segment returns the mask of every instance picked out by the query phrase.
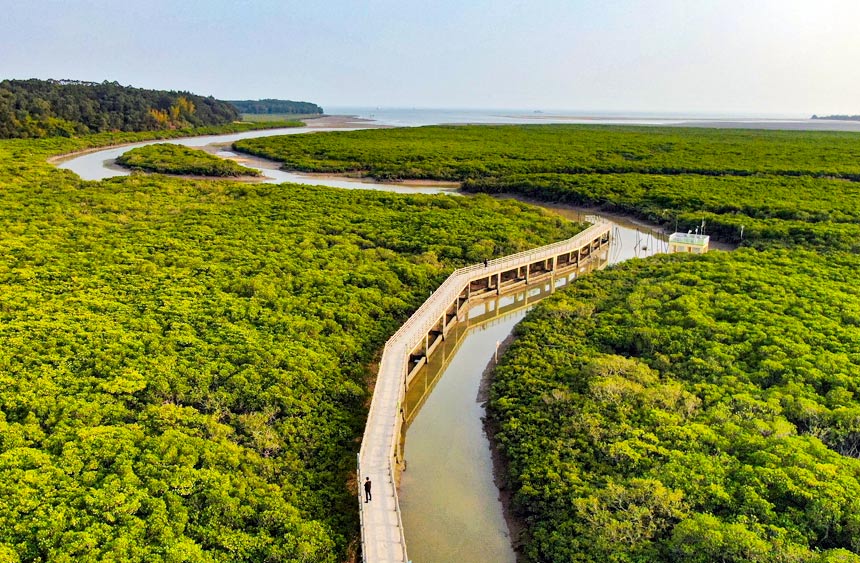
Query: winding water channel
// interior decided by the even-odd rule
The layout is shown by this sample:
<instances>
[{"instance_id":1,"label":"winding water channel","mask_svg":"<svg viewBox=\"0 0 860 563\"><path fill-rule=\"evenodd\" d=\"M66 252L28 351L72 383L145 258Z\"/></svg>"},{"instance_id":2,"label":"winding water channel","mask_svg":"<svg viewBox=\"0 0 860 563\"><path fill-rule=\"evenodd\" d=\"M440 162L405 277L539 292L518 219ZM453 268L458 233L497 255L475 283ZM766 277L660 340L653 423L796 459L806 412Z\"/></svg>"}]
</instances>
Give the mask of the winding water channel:
<instances>
[{"instance_id":1,"label":"winding water channel","mask_svg":"<svg viewBox=\"0 0 860 563\"><path fill-rule=\"evenodd\" d=\"M485 412L479 392L485 369L494 359L497 345L506 339L532 306L584 273L632 258L641 258L665 251L667 235L621 219L605 217L615 224L612 243L606 255L588 264L584 272L572 272L494 299L477 303L470 308L465 322L415 379L407 394L407 425L404 455L408 466L401 476L400 501L410 558L416 562L516 562L516 556L493 475L494 471L492 453L483 423ZM584 220L583 211L561 207L543 206L572 220Z\"/></svg>"},{"instance_id":2,"label":"winding water channel","mask_svg":"<svg viewBox=\"0 0 860 563\"><path fill-rule=\"evenodd\" d=\"M413 382L408 392L405 448L406 470L402 473L400 500L410 559L416 562L512 562L516 560L501 501L494 481L491 448L483 426L484 408L479 399L479 391L484 371L496 352L497 343L505 340L516 325L536 302L575 279L575 272L533 285L514 293L476 303L468 312L466 321L457 326L454 338L449 338ZM291 182L351 189L369 189L411 193L458 193L456 188L434 185L376 183L369 180L283 172L276 162L229 152L229 143L244 138L331 130L324 128L293 128L248 132L226 135L138 143L91 152L63 160L59 165L90 181L129 173L113 163L120 154L135 147L160 142L170 142L204 149L262 171L266 177L263 181L276 183ZM603 215L613 226L613 240L605 257L589 265L593 268L665 251L667 236L658 230L614 216ZM562 206L536 204L573 220L584 220L585 211Z\"/></svg>"},{"instance_id":3,"label":"winding water channel","mask_svg":"<svg viewBox=\"0 0 860 563\"><path fill-rule=\"evenodd\" d=\"M423 193L427 194L448 193L457 193L457 188L429 183L424 185L412 183L381 183L366 179L287 172L280 169L280 163L259 157L235 153L231 149L232 143L241 139L333 131L347 131L356 129L348 126L335 128L325 127L301 127L248 131L239 133L163 140L154 140L127 144L94 151L89 151L58 160L58 167L70 170L85 180L97 180L131 174L130 170L115 164L115 160L124 153L134 148L161 143L178 144L189 147L202 149L222 157L234 160L248 167L259 170L265 175L260 181L266 183L282 183L286 182L325 186L347 189L367 189L403 193Z\"/></svg>"}]
</instances>

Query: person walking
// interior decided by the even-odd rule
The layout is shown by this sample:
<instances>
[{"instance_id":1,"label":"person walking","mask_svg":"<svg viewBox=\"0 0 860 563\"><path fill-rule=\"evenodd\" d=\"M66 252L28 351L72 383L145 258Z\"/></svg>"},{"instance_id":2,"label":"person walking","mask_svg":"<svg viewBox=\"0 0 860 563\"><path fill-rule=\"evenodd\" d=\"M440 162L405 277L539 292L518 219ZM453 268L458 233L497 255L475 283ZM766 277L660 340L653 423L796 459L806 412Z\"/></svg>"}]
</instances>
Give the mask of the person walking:
<instances>
[{"instance_id":1,"label":"person walking","mask_svg":"<svg viewBox=\"0 0 860 563\"><path fill-rule=\"evenodd\" d=\"M372 487L371 481L369 477L366 477L366 481L364 482L365 498L365 503L366 503L372 500L371 489L371 485Z\"/></svg>"}]
</instances>

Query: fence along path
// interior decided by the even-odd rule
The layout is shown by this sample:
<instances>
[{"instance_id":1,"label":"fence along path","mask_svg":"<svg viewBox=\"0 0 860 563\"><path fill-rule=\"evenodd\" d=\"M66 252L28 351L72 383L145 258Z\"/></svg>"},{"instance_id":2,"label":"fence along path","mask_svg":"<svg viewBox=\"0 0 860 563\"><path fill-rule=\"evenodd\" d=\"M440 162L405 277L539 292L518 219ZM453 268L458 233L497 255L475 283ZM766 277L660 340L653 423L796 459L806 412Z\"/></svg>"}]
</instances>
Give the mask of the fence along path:
<instances>
[{"instance_id":1,"label":"fence along path","mask_svg":"<svg viewBox=\"0 0 860 563\"><path fill-rule=\"evenodd\" d=\"M358 497L360 509L363 563L399 562L406 563L408 559L397 493L397 472L402 461L398 450L403 422L402 409L411 354L440 322L455 303L459 305L462 296L472 282L498 275L500 282L502 273L550 260L577 252L577 266L579 265L580 251L587 248L589 258L593 250L608 244L612 225L602 220L589 218L594 224L571 239L490 261L486 264L477 264L454 271L388 341L384 347L375 388L357 461ZM368 476L372 482L372 502L365 503L362 483Z\"/></svg>"}]
</instances>

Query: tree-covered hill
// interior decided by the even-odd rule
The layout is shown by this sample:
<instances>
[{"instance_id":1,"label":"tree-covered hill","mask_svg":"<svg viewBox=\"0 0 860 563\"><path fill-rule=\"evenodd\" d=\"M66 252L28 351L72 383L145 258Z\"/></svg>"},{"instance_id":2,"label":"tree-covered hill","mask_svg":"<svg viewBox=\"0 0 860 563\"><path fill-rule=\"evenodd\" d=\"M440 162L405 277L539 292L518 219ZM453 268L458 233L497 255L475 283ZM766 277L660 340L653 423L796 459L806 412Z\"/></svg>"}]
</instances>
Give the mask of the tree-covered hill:
<instances>
[{"instance_id":1,"label":"tree-covered hill","mask_svg":"<svg viewBox=\"0 0 860 563\"><path fill-rule=\"evenodd\" d=\"M281 114L286 115L290 114L305 115L322 114L323 110L320 106L309 102L300 102L288 100L268 99L262 99L260 100L241 100L227 101L231 104L241 113L246 114Z\"/></svg>"},{"instance_id":2,"label":"tree-covered hill","mask_svg":"<svg viewBox=\"0 0 860 563\"><path fill-rule=\"evenodd\" d=\"M226 102L185 92L150 90L121 85L115 82L96 83L65 80L3 80L0 84L0 138L31 138L55 136L70 136L109 131L140 131L220 125L239 119L239 114L233 106Z\"/></svg>"}]
</instances>

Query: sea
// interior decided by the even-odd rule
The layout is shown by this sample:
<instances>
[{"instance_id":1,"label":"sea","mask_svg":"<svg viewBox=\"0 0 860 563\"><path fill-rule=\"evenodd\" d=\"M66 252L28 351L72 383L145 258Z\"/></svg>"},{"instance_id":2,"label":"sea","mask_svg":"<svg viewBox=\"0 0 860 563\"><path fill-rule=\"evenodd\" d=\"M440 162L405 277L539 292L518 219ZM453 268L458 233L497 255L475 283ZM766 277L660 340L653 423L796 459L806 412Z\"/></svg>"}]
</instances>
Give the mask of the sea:
<instances>
[{"instance_id":1,"label":"sea","mask_svg":"<svg viewBox=\"0 0 860 563\"><path fill-rule=\"evenodd\" d=\"M666 126L746 129L802 130L817 131L847 131L860 132L860 122L818 119L814 120L807 117L780 115L774 116L658 113L561 111L557 110L408 108L334 106L325 108L327 114L353 116L374 121L384 126L408 127L443 124L547 124L551 123Z\"/></svg>"}]
</instances>

